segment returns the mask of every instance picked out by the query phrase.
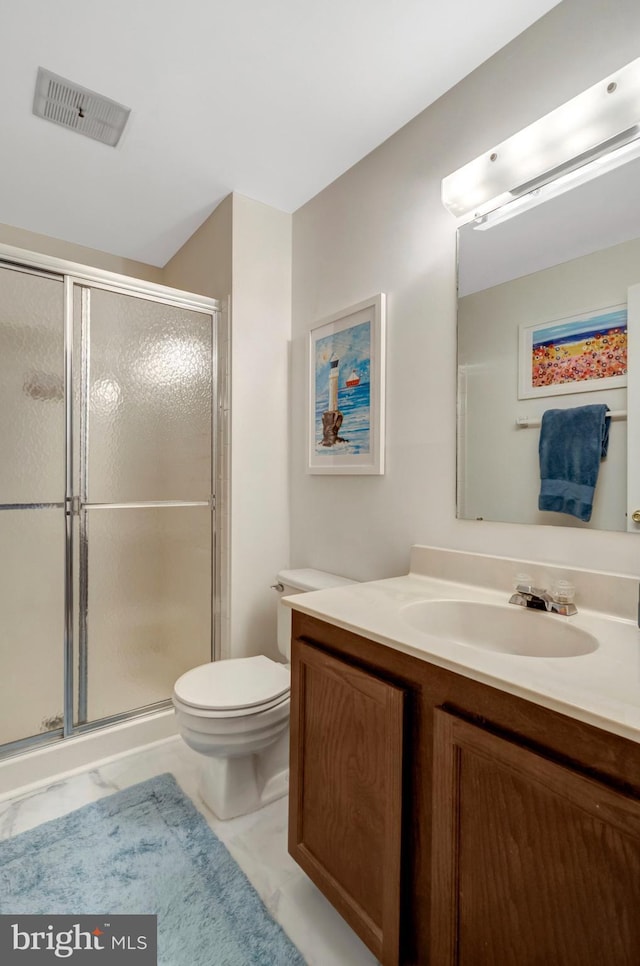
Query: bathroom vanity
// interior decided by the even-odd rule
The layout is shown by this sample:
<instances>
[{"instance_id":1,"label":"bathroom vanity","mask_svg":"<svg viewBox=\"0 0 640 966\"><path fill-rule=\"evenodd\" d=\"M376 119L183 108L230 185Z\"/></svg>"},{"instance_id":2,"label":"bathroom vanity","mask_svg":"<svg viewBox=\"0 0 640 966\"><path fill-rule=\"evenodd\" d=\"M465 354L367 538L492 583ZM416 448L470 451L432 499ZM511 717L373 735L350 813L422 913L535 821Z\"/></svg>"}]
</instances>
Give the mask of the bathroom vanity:
<instances>
[{"instance_id":1,"label":"bathroom vanity","mask_svg":"<svg viewBox=\"0 0 640 966\"><path fill-rule=\"evenodd\" d=\"M620 614L631 606L632 579L572 572L576 586L599 587L620 613L606 615L593 611L569 619L504 606L506 623L520 629L533 618L543 643L547 625L551 641L560 625L595 637L595 649L560 657L498 652L415 630L415 604L445 600L501 608L494 588L514 561L493 562L478 586L441 578L482 563L481 556L415 548L412 566L421 555L440 576L424 573L293 598L291 718L290 852L383 964L525 966L529 963L621 966L640 962L640 632L631 618Z\"/></svg>"}]
</instances>

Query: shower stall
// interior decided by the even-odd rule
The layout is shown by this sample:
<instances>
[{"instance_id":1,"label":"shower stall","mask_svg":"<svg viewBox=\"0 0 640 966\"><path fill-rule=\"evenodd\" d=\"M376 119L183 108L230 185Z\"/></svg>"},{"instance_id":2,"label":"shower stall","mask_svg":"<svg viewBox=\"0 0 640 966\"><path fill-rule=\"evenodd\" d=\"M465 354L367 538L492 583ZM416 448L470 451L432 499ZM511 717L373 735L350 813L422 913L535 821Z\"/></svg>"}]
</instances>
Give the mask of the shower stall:
<instances>
[{"instance_id":1,"label":"shower stall","mask_svg":"<svg viewBox=\"0 0 640 966\"><path fill-rule=\"evenodd\" d=\"M214 632L216 349L219 302L39 256L20 261L0 251L0 758L167 707L174 682L185 670L214 658Z\"/></svg>"}]
</instances>

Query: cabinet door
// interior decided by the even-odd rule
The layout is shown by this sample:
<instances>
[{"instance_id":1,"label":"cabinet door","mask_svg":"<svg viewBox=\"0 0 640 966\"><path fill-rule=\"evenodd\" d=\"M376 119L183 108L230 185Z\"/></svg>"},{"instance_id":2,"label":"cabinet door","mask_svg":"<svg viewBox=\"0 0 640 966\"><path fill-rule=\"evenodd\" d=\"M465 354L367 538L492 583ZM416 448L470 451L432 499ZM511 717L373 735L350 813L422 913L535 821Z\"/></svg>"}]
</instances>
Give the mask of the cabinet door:
<instances>
[{"instance_id":1,"label":"cabinet door","mask_svg":"<svg viewBox=\"0 0 640 966\"><path fill-rule=\"evenodd\" d=\"M292 654L291 765L289 852L383 964L397 964L399 954L401 814L404 691L390 683L295 639Z\"/></svg>"},{"instance_id":2,"label":"cabinet door","mask_svg":"<svg viewBox=\"0 0 640 966\"><path fill-rule=\"evenodd\" d=\"M515 743L438 709L435 713L434 747L431 960L435 966L547 966L636 966L640 961L640 801Z\"/></svg>"}]
</instances>

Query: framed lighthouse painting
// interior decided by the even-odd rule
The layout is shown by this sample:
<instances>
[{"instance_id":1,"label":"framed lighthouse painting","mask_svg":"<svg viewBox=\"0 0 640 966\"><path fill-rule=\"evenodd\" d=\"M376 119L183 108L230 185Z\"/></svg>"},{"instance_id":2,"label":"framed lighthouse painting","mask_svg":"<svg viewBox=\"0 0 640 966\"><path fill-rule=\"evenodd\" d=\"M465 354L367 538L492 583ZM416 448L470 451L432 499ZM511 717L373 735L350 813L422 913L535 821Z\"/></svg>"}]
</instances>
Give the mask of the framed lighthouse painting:
<instances>
[{"instance_id":1,"label":"framed lighthouse painting","mask_svg":"<svg viewBox=\"0 0 640 966\"><path fill-rule=\"evenodd\" d=\"M378 294L314 324L310 332L309 353L308 451L307 471L312 474L384 474L385 295Z\"/></svg>"}]
</instances>

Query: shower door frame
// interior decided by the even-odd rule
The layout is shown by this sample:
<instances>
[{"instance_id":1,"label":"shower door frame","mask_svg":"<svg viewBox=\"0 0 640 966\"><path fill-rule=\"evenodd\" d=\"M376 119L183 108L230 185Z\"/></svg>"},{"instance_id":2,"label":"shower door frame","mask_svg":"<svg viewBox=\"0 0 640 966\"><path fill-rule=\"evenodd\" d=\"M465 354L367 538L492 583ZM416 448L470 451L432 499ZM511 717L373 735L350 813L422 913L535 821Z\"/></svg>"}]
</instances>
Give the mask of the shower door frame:
<instances>
[{"instance_id":1,"label":"shower door frame","mask_svg":"<svg viewBox=\"0 0 640 966\"><path fill-rule=\"evenodd\" d=\"M74 354L74 324L83 324L74 320L74 289L78 287L83 301L83 287L104 289L115 294L130 296L208 315L212 317L212 357L211 494L210 498L212 574L211 601L211 660L220 658L220 627L221 541L217 538L216 485L220 457L218 436L221 411L219 339L222 304L220 300L199 295L62 259L0 244L0 265L10 269L61 278L64 286L63 306L65 429L64 453L65 469L65 502L54 505L65 512L65 564L64 583L65 605L63 649L63 727L41 734L31 735L0 746L0 760L19 753L150 714L170 707L170 698L145 706L81 724L74 721L75 691L74 661L81 660L80 649L76 650L74 636L74 551L74 518L80 519L82 494L76 494L74 484L74 447L75 435L73 385L77 364ZM78 528L78 543L82 539ZM78 709L82 700L78 694Z\"/></svg>"}]
</instances>

